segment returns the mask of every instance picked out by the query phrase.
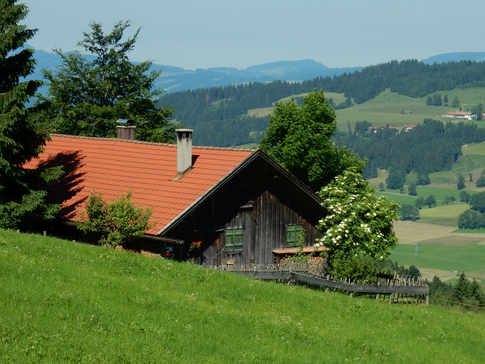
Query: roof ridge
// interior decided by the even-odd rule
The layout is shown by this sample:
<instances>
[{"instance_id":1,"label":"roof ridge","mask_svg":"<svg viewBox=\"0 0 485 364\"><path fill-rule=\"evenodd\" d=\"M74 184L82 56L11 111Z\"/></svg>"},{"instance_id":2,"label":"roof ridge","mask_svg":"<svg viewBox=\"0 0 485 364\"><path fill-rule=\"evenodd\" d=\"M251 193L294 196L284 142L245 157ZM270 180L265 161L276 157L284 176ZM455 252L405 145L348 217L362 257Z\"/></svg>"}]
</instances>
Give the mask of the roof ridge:
<instances>
[{"instance_id":1,"label":"roof ridge","mask_svg":"<svg viewBox=\"0 0 485 364\"><path fill-rule=\"evenodd\" d=\"M74 135L52 133L49 135L53 136L70 138L85 139L91 140L110 141L114 141L132 143L148 145L161 146L165 146L176 147L176 144L168 143L151 142L147 141L135 140L115 138L101 137L97 137ZM258 149L254 149L231 147L204 146L193 145L193 148L213 150L225 150L244 151L253 152Z\"/></svg>"}]
</instances>

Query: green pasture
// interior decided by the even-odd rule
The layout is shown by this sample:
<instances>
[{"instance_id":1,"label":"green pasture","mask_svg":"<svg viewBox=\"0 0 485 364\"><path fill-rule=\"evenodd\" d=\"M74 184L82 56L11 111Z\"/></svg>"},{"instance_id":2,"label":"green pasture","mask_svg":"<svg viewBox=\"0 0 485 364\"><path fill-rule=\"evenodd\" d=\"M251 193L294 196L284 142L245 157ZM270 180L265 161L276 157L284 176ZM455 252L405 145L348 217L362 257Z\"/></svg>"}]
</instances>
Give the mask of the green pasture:
<instances>
[{"instance_id":1,"label":"green pasture","mask_svg":"<svg viewBox=\"0 0 485 364\"><path fill-rule=\"evenodd\" d=\"M420 267L447 271L460 272L464 272L471 276L477 275L485 278L485 245L480 244L484 237L475 240L465 239L460 236L450 236L427 240L413 244L399 244L393 251L390 258L402 264L407 265L414 265Z\"/></svg>"},{"instance_id":2,"label":"green pasture","mask_svg":"<svg viewBox=\"0 0 485 364\"><path fill-rule=\"evenodd\" d=\"M188 264L159 259L51 238L0 230L0 297L0 362L7 363L221 363L337 363L356 361L370 363L434 363L453 362L482 363L485 356L485 315L432 305L395 305L302 287L257 281L252 279Z\"/></svg>"},{"instance_id":3,"label":"green pasture","mask_svg":"<svg viewBox=\"0 0 485 364\"><path fill-rule=\"evenodd\" d=\"M273 105L268 107L254 108L248 110L247 115L253 117L263 117L267 116L271 114L273 110ZM335 104L337 105L341 103L345 102L346 99L343 93L328 92L324 92L326 98L328 99L332 98ZM298 98L306 96L309 93L304 93L300 94L294 95L288 97L284 97L278 101L285 101L290 100L293 98Z\"/></svg>"},{"instance_id":4,"label":"green pasture","mask_svg":"<svg viewBox=\"0 0 485 364\"><path fill-rule=\"evenodd\" d=\"M458 219L459 215L469 208L469 205L462 203L456 203L452 204L439 206L432 208L424 208L420 210L420 218L419 222L446 226L450 226L457 227L458 223Z\"/></svg>"},{"instance_id":5,"label":"green pasture","mask_svg":"<svg viewBox=\"0 0 485 364\"><path fill-rule=\"evenodd\" d=\"M460 120L455 120L441 117L449 111L457 111L457 109L451 106L451 102L456 95L459 99L463 110L469 110L480 103L485 104L485 88L466 88L464 89L456 89L448 91L440 91L430 94L432 96L435 94L448 95L449 102L448 106L430 106L426 105L426 100L429 95L421 98L414 98L398 94L389 90L385 90L374 98L361 104L355 104L351 107L344 109L336 110L337 118L337 127L341 130L347 130L348 124L352 126L358 121L366 120L370 122L374 125L385 125L389 124L398 127L411 124L415 125L428 118L448 122L460 122ZM261 117L268 116L272 111L273 107L264 107L249 110L247 115L252 116ZM339 93L325 92L326 97L333 99L336 104L344 102L345 98L344 94ZM286 100L292 98L303 97L306 93L283 98L282 100ZM476 121L477 125L481 127L485 127L485 122Z\"/></svg>"},{"instance_id":6,"label":"green pasture","mask_svg":"<svg viewBox=\"0 0 485 364\"><path fill-rule=\"evenodd\" d=\"M378 194L385 196L391 200L396 202L400 204L410 204L415 205L417 198L421 197L426 198L432 195L434 196L436 200L438 205L444 204L446 197L455 197L456 201L459 202L459 197L460 191L455 188L439 187L429 185L427 186L417 186L417 195L415 196L408 195L406 185L405 188L405 192L400 194L399 190L391 190L379 191L377 188L376 190ZM473 193L473 191L469 190L464 190L469 193Z\"/></svg>"},{"instance_id":7,"label":"green pasture","mask_svg":"<svg viewBox=\"0 0 485 364\"><path fill-rule=\"evenodd\" d=\"M370 122L374 125L384 125L388 124L399 127L408 124L417 124L422 122L427 118L438 120L444 120L441 116L447 112L452 110L452 108L443 106L442 107L426 105L426 98L413 98L405 96L386 90L374 98L361 104L352 105L352 107L336 111L337 115L337 125L339 129L346 130L348 121L352 126L358 121L366 120Z\"/></svg>"},{"instance_id":8,"label":"green pasture","mask_svg":"<svg viewBox=\"0 0 485 364\"><path fill-rule=\"evenodd\" d=\"M458 122L460 121L441 117L449 111L456 111L456 108L451 107L451 103L454 97L458 96L464 110L468 110L480 103L485 104L485 88L468 88L464 89L456 89L448 91L440 91L436 92L443 96L448 94L449 106L430 106L426 105L427 96L420 98L413 98L395 93L387 90L370 100L361 104L357 104L345 109L337 110L337 124L339 129L346 130L348 122L352 125L357 121L367 120L375 125L384 125L388 124L399 127L408 124L416 124L421 123L424 119L429 118L436 120ZM485 122L478 121L477 125L485 127Z\"/></svg>"},{"instance_id":9,"label":"green pasture","mask_svg":"<svg viewBox=\"0 0 485 364\"><path fill-rule=\"evenodd\" d=\"M449 103L451 105L453 99L456 95L458 97L461 104L463 110L469 110L473 107L481 103L485 105L485 88L481 87L477 87L473 88L456 88L452 90L446 91L438 91L429 95L433 96L435 94L441 94L441 96L448 95ZM427 95L424 99L422 100L426 100Z\"/></svg>"},{"instance_id":10,"label":"green pasture","mask_svg":"<svg viewBox=\"0 0 485 364\"><path fill-rule=\"evenodd\" d=\"M485 169L485 154L480 154L485 145L482 142L477 144L473 144L465 145L462 149L463 155L459 157L457 161L453 165L451 170L437 172L430 174L431 183L436 185L449 185L449 187L456 187L457 179L458 175L461 174L465 177L465 182L466 188L480 191L485 189L483 188L477 188L475 185L476 180L480 177L481 172ZM470 182L469 177L470 173L472 176L472 181Z\"/></svg>"},{"instance_id":11,"label":"green pasture","mask_svg":"<svg viewBox=\"0 0 485 364\"><path fill-rule=\"evenodd\" d=\"M411 196L407 194L403 193L403 194L399 193L399 191L392 191L389 190L385 191L379 191L378 194L384 196L390 200L396 202L400 205L407 204L414 205L417 198L416 196Z\"/></svg>"},{"instance_id":12,"label":"green pasture","mask_svg":"<svg viewBox=\"0 0 485 364\"><path fill-rule=\"evenodd\" d=\"M482 143L475 143L466 145L462 150L463 155L478 155L485 156L485 142L480 142Z\"/></svg>"}]
</instances>

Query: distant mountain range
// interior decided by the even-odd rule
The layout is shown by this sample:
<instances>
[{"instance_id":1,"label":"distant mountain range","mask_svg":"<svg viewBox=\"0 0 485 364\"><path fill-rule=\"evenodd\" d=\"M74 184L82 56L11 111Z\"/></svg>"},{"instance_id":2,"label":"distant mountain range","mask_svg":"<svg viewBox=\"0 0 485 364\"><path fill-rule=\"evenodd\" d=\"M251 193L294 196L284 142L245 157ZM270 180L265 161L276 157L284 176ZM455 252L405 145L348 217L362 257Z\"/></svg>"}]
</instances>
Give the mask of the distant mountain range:
<instances>
[{"instance_id":1,"label":"distant mountain range","mask_svg":"<svg viewBox=\"0 0 485 364\"><path fill-rule=\"evenodd\" d=\"M162 72L155 87L171 92L238 84L253 82L268 82L276 80L295 81L300 81L312 79L320 76L324 77L338 75L348 72L352 72L361 69L361 67L329 68L322 64L312 60L297 60L295 61L281 61L252 66L245 69L240 69L229 67L219 67L204 69L191 70L173 66L153 64L153 69ZM42 79L42 69L52 70L60 64L61 60L58 54L37 50L34 55L37 62L36 70L29 78Z\"/></svg>"},{"instance_id":2,"label":"distant mountain range","mask_svg":"<svg viewBox=\"0 0 485 364\"><path fill-rule=\"evenodd\" d=\"M427 64L442 63L452 62L467 61L473 61L480 62L485 61L485 52L453 52L451 53L445 53L436 55L422 60L422 62Z\"/></svg>"},{"instance_id":3,"label":"distant mountain range","mask_svg":"<svg viewBox=\"0 0 485 364\"><path fill-rule=\"evenodd\" d=\"M227 67L220 67L191 70L174 66L153 64L153 69L162 71L161 75L158 80L156 86L169 92L174 92L195 89L255 82L268 82L276 80L293 81L300 81L309 80L319 77L335 76L360 70L364 67L353 67L331 68L313 60L281 61L261 64L242 69ZM43 51L37 49L34 55L37 65L33 74L28 78L37 79L42 79L42 69L53 70L61 63L60 58L57 54ZM436 55L423 60L427 64L467 60L476 61L485 61L485 52L457 52Z\"/></svg>"}]
</instances>

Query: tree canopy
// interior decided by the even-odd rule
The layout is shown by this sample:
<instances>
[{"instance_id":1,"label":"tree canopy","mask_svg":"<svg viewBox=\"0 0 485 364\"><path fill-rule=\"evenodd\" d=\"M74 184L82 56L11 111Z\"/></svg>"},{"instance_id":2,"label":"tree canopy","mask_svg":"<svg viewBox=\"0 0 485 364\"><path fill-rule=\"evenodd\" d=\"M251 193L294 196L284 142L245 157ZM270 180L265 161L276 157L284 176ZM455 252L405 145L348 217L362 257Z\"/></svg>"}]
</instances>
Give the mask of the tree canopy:
<instances>
[{"instance_id":1,"label":"tree canopy","mask_svg":"<svg viewBox=\"0 0 485 364\"><path fill-rule=\"evenodd\" d=\"M260 145L261 149L271 156L291 172L315 190L319 189L330 182L333 178L352 166L362 170L363 164L358 157L346 149L337 147L330 139L336 129L335 113L325 98L323 91L313 91L303 98L302 104L298 105L295 100L278 102L270 118L270 122L267 132Z\"/></svg>"},{"instance_id":2,"label":"tree canopy","mask_svg":"<svg viewBox=\"0 0 485 364\"><path fill-rule=\"evenodd\" d=\"M47 135L42 129L35 116L36 109L25 106L41 84L40 80L20 81L34 71L33 49L23 48L26 41L33 37L36 29L28 29L25 25L19 24L26 16L28 12L26 5L19 3L15 0L0 0L0 177L0 227L9 228L14 228L23 226L33 228L34 222L46 218L52 218L57 209L54 205L45 204L45 198L47 194L43 188L45 180L53 177L55 173L40 173L40 171L30 171L23 168L24 163L39 153Z\"/></svg>"},{"instance_id":3,"label":"tree canopy","mask_svg":"<svg viewBox=\"0 0 485 364\"><path fill-rule=\"evenodd\" d=\"M62 63L56 72L43 71L49 85L48 96L42 98L49 108L48 116L53 131L68 134L104 137L115 136L116 120L127 119L128 123L137 126L137 139L164 142L174 139L173 127L166 119L172 114L170 109L156 107L153 99L162 92L152 88L160 72L150 71L151 63L147 61L135 64L130 61L128 54L134 48L140 28L130 37L125 37L125 32L130 25L129 21L121 21L116 24L110 33L105 34L100 23L90 23L90 32L83 33L83 40L78 44L87 55L76 53L65 54L60 50L54 50L62 58Z\"/></svg>"},{"instance_id":4,"label":"tree canopy","mask_svg":"<svg viewBox=\"0 0 485 364\"><path fill-rule=\"evenodd\" d=\"M152 226L149 222L152 210L135 207L131 200L131 194L123 195L119 197L115 202L108 203L99 195L93 192L90 196L87 204L85 210L84 220L77 225L79 229L87 233L94 233L98 239L98 244L111 246L124 245L129 244L137 238L143 235L144 232Z\"/></svg>"},{"instance_id":5,"label":"tree canopy","mask_svg":"<svg viewBox=\"0 0 485 364\"><path fill-rule=\"evenodd\" d=\"M353 133L338 133L335 138L337 145L344 145L364 159L368 159L364 172L364 176L376 176L377 168L393 171L391 182L395 189L400 188L402 178L395 178L399 174L407 174L414 170L418 176L417 185L429 184L429 173L445 170L450 170L453 165L462 154L461 149L464 144L481 142L485 140L485 131L475 124L443 122L429 119L425 119L423 123L416 126L408 131L391 128L379 128L372 130L367 129L368 121L357 122ZM368 170L374 168L374 172Z\"/></svg>"}]
</instances>

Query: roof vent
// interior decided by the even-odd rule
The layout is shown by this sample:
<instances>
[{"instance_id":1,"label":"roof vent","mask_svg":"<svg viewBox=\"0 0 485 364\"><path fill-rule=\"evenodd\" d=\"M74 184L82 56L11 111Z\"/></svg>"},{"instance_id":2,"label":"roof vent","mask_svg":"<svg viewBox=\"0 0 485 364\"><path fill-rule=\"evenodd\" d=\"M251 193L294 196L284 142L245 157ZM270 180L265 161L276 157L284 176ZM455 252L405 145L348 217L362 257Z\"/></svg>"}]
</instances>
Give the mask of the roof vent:
<instances>
[{"instance_id":1,"label":"roof vent","mask_svg":"<svg viewBox=\"0 0 485 364\"><path fill-rule=\"evenodd\" d=\"M187 171L192 167L192 137L193 129L176 129L177 141L177 177L179 178Z\"/></svg>"}]
</instances>

